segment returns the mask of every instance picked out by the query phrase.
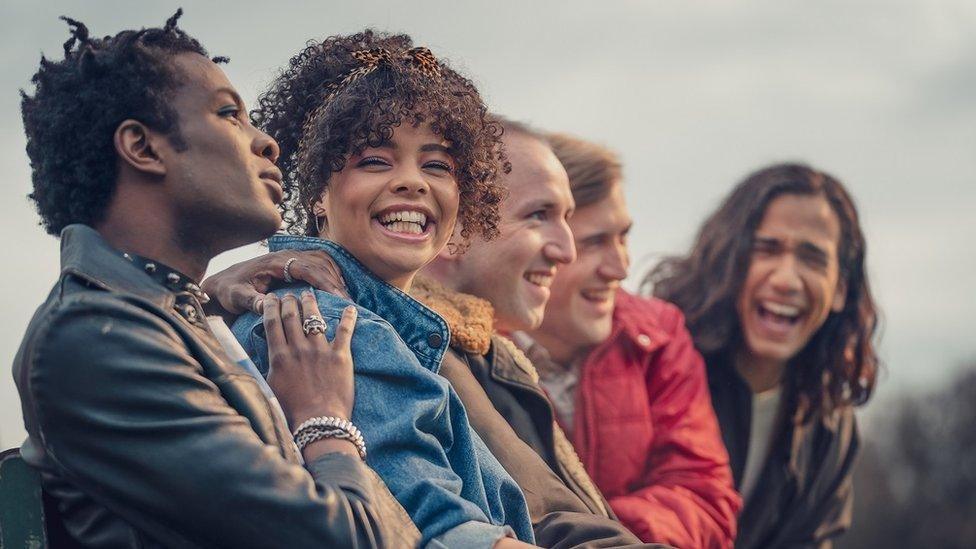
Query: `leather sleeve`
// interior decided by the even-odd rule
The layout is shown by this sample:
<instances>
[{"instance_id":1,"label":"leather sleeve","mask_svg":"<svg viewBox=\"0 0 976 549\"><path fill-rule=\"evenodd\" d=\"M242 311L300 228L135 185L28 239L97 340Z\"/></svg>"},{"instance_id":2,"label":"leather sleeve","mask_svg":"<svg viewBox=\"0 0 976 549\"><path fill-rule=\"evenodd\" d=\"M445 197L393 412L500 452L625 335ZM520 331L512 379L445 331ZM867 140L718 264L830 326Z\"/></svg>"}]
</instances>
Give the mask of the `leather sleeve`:
<instances>
[{"instance_id":1,"label":"leather sleeve","mask_svg":"<svg viewBox=\"0 0 976 549\"><path fill-rule=\"evenodd\" d=\"M162 544L172 546L286 547L381 547L381 530L372 506L374 492L364 465L350 456L326 455L308 464L308 470L285 460L274 447L263 444L246 419L229 406L218 389L221 379L210 380L175 332L164 320L140 307L110 296L88 294L62 302L38 331L29 382L39 428L51 461L63 479Z\"/></svg>"},{"instance_id":2,"label":"leather sleeve","mask_svg":"<svg viewBox=\"0 0 976 549\"><path fill-rule=\"evenodd\" d=\"M703 361L693 344L679 312L672 308L672 319L662 317L672 332L672 339L651 358L646 382L655 432L642 486L628 494L612 498L609 503L621 520L642 539L660 541L684 548L732 548L736 532L736 517L742 502L734 487L728 457L711 402Z\"/></svg>"}]
</instances>

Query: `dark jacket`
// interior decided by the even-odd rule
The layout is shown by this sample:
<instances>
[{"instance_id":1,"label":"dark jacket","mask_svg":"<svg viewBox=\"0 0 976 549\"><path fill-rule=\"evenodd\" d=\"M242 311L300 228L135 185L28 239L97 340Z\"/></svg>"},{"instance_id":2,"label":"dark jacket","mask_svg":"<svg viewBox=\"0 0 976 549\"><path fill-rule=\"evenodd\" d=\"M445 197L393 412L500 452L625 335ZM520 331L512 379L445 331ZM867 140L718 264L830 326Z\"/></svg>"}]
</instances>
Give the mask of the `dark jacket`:
<instances>
[{"instance_id":1,"label":"dark jacket","mask_svg":"<svg viewBox=\"0 0 976 549\"><path fill-rule=\"evenodd\" d=\"M419 535L373 473L354 457L328 453L302 467L288 430L253 377L231 361L206 326L199 302L188 292L169 290L113 249L90 227L72 224L62 232L62 277L31 321L14 365L14 375L21 398L28 438L20 451L26 461L40 471L45 490L57 500L68 531L84 545L100 547L367 547L412 545Z\"/></svg>"},{"instance_id":2,"label":"dark jacket","mask_svg":"<svg viewBox=\"0 0 976 549\"><path fill-rule=\"evenodd\" d=\"M599 491L589 478L571 445L554 420L554 413L546 396L537 383L538 377L531 363L509 340L492 332L493 312L489 303L473 296L453 292L431 280L418 276L410 293L443 316L452 329L451 352L445 355L441 371L461 397L473 427L522 489L529 507L537 544L546 548L647 546L616 520Z\"/></svg>"},{"instance_id":3,"label":"dark jacket","mask_svg":"<svg viewBox=\"0 0 976 549\"><path fill-rule=\"evenodd\" d=\"M739 517L737 548L830 548L833 540L850 527L853 502L852 472L859 445L854 414L851 407L840 409L829 415L815 414L804 421L787 383L777 429L757 485ZM746 382L727 360L708 357L709 388L730 459L736 486L740 486L748 452L752 409L752 393Z\"/></svg>"}]
</instances>

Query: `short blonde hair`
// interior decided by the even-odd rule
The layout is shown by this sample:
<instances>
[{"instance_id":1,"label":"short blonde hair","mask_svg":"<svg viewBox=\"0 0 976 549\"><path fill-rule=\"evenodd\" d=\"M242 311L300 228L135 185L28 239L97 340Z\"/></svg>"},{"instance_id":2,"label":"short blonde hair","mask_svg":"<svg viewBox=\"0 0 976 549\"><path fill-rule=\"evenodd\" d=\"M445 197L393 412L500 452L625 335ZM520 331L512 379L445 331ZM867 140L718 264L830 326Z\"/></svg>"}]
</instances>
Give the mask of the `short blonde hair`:
<instances>
[{"instance_id":1,"label":"short blonde hair","mask_svg":"<svg viewBox=\"0 0 976 549\"><path fill-rule=\"evenodd\" d=\"M553 151L566 170L569 177L572 194L578 209L605 199L622 177L622 166L617 154L606 147L566 134L555 133L547 135L547 139Z\"/></svg>"}]
</instances>

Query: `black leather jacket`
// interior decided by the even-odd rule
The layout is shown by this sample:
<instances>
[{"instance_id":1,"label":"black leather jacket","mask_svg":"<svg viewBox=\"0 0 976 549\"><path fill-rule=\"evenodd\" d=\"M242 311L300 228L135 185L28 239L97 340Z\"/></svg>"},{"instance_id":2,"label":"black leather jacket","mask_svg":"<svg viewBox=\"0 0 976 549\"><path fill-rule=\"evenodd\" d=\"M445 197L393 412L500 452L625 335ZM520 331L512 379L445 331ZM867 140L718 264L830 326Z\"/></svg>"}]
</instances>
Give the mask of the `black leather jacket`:
<instances>
[{"instance_id":1,"label":"black leather jacket","mask_svg":"<svg viewBox=\"0 0 976 549\"><path fill-rule=\"evenodd\" d=\"M86 547L363 547L415 545L418 533L375 475L360 460L341 454L327 454L301 467L288 431L253 378L228 358L204 322L198 302L189 293L170 291L121 256L90 227L74 224L62 232L62 271L60 279L31 322L13 366L29 437L21 449L25 461L40 471L45 490L57 500L67 531Z\"/></svg>"},{"instance_id":2,"label":"black leather jacket","mask_svg":"<svg viewBox=\"0 0 976 549\"><path fill-rule=\"evenodd\" d=\"M834 540L850 527L853 507L853 470L859 448L859 441L853 408L845 407L825 416L817 415L801 422L794 395L787 383L779 424L757 485L739 516L736 549L781 548L831 549ZM752 410L752 394L746 382L730 363L720 357L706 357L710 392L729 455L736 486L741 483L748 451Z\"/></svg>"}]
</instances>

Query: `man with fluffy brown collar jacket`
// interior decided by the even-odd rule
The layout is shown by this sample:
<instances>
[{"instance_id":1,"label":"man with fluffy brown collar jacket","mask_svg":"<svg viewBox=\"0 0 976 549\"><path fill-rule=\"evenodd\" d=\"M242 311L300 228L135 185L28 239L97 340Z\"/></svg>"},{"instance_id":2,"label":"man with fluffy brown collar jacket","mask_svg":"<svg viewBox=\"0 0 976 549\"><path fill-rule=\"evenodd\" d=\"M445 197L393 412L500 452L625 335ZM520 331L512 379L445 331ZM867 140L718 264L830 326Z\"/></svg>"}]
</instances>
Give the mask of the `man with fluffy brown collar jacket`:
<instances>
[{"instance_id":1,"label":"man with fluffy brown collar jacket","mask_svg":"<svg viewBox=\"0 0 976 549\"><path fill-rule=\"evenodd\" d=\"M444 359L440 374L449 379L462 398L475 428L502 463L515 464L522 471L509 471L525 492L545 494L547 501L543 506L537 498L528 498L534 517L556 508L615 519L600 492L590 479L567 438L556 422L553 410L538 383L538 376L533 365L511 341L493 331L493 309L490 303L474 296L453 291L431 279L418 277L411 292L414 297L445 318L452 330L451 356ZM537 463L541 459L548 468Z\"/></svg>"},{"instance_id":2,"label":"man with fluffy brown collar jacket","mask_svg":"<svg viewBox=\"0 0 976 549\"><path fill-rule=\"evenodd\" d=\"M451 330L451 352L446 353L439 373L448 379L461 398L474 429L523 490L529 508L537 544L544 547L647 547L616 518L583 468L570 443L554 421L554 412L539 386L533 365L501 333L538 326L549 294L545 286L559 264L571 262L575 255L570 231L564 219L574 208L567 175L547 144L525 128L504 121L506 144L513 170L504 179L510 196L500 207L500 236L489 242L474 239L462 255L446 250L414 282L411 295L444 317ZM324 290L342 293L341 283L326 258L310 254L269 254L231 268L205 281L204 286L231 314L251 307L274 279L280 279L285 263L290 261L289 275ZM479 279L492 281L491 288L467 289Z\"/></svg>"},{"instance_id":3,"label":"man with fluffy brown collar jacket","mask_svg":"<svg viewBox=\"0 0 976 549\"><path fill-rule=\"evenodd\" d=\"M541 322L549 295L548 287L558 266L572 262L576 255L573 237L566 220L575 208L566 171L546 142L530 128L504 120L504 138L512 168L502 181L509 195L500 208L499 237L488 242L474 237L463 254L445 250L424 271L425 276L416 278L411 294L446 319L452 332L451 350L440 371L461 395L475 429L525 492L540 545L569 546L617 546L640 543L637 537L619 523L597 487L589 477L567 438L555 421L555 413L538 383L538 376L531 362L503 334L534 328ZM556 527L548 521L563 521Z\"/></svg>"}]
</instances>

